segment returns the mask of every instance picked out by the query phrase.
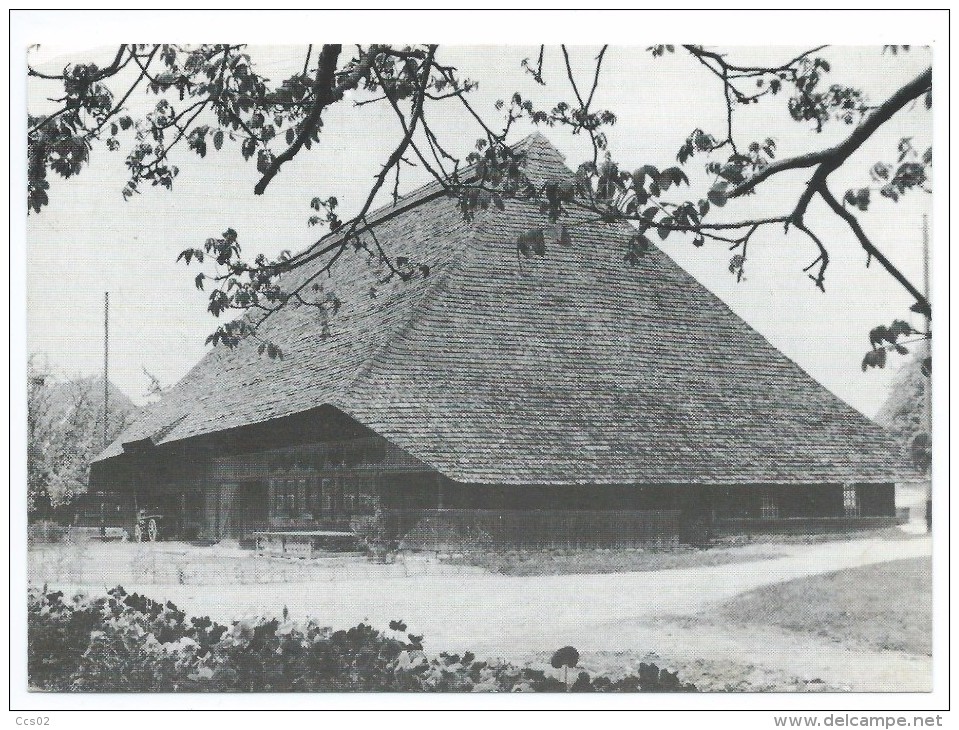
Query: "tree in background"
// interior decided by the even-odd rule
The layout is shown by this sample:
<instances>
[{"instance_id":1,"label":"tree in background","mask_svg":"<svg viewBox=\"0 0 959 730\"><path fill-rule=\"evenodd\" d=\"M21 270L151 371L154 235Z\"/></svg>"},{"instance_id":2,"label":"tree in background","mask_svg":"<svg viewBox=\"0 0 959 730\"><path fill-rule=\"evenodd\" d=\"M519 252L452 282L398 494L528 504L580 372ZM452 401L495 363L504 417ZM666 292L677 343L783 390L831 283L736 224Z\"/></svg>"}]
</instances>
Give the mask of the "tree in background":
<instances>
[{"instance_id":1,"label":"tree in background","mask_svg":"<svg viewBox=\"0 0 959 730\"><path fill-rule=\"evenodd\" d=\"M928 299L872 241L860 216L880 197L894 202L916 191L930 192L933 153L906 138L863 172L863 186L837 192L831 176L846 165L867 140L904 110L918 104L931 109L931 66L883 99L868 99L860 89L833 78L840 75L816 46L772 66L733 62L729 51L697 45L654 45L641 52L654 59L677 55L708 71L727 110L724 129L693 129L676 153L676 165L661 169L651 164L622 170L604 132L618 120L615 111L596 107L596 92L604 78L607 47L601 47L587 68L574 68L567 46L541 47L516 70L555 92L555 103L541 108L517 92L496 103L493 110L477 109L471 100L476 83L445 61L438 45L323 45L304 49L301 69L276 84L267 80L243 45L212 44L195 46L123 44L105 67L78 61L53 74L30 68L29 75L54 86L57 110L28 118L28 206L36 214L48 203L49 172L68 178L80 173L96 147L125 151L129 179L121 194L128 199L149 185L171 188L179 171L172 158L183 148L204 159L211 151L232 148L255 166L259 177L251 192L261 196L288 162L312 150L324 135L353 133L324 127L324 114L330 107L347 105L357 126L370 106L384 105L396 119L396 143L361 201L350 201L354 216L342 221L335 189L314 197L309 223L342 235L326 236L299 254L284 252L275 258L245 255L233 228L179 254L186 263L205 267L195 278L197 288L209 290L208 310L217 317L239 309L256 316L235 318L216 328L207 341L234 346L248 336L259 339L258 326L290 303L315 307L324 319L339 308L335 294L312 285L349 249L364 250L383 267L384 281L429 275L430 264L394 255L381 244L367 218L382 190L398 200L404 169L420 166L458 204L467 219L490 207L502 208L508 199L530 200L557 222L576 209L608 223L629 221L636 231L623 253L624 265L638 265L654 237L683 236L695 247L714 241L730 248L729 271L740 280L749 264L749 241L759 229L780 228L790 244L809 248L811 261L803 272L824 292L830 259L829 245L807 224L806 212L816 200L845 224L864 250L865 262L879 265L911 295L915 312L931 317ZM593 150L571 179L535 181L525 176L522 155L507 143L511 130L519 120L589 138ZM778 159L775 139L744 139L737 121L753 107L777 103L813 139L828 124L849 128L841 142ZM901 319L873 329L862 369L885 366L888 352L904 354L910 341L930 338ZM476 141L468 155L435 133L432 120L452 104L472 120ZM737 213L735 202L756 195L767 195L781 212L759 218ZM809 174L795 200L778 199L770 183L797 170ZM520 256L543 256L548 252L542 232L530 231L514 241ZM133 118L126 102L137 90L158 97L152 112ZM285 288L280 276L307 265L311 274L292 289ZM883 53L888 63L910 50L908 46L886 46ZM258 349L273 358L283 354L275 344L261 339Z\"/></svg>"},{"instance_id":2,"label":"tree in background","mask_svg":"<svg viewBox=\"0 0 959 730\"><path fill-rule=\"evenodd\" d=\"M902 462L911 464L919 474L928 476L931 469L932 458L929 411L930 384L927 349L923 346L919 348L914 356L904 362L897 372L890 395L877 414L875 420L890 431L901 446Z\"/></svg>"},{"instance_id":3,"label":"tree in background","mask_svg":"<svg viewBox=\"0 0 959 730\"><path fill-rule=\"evenodd\" d=\"M55 373L36 356L31 356L28 366L28 513L45 514L51 509L68 503L87 490L90 462L104 448L103 409L103 380L94 377L66 378ZM107 438L113 440L130 421L137 408L119 389L110 384Z\"/></svg>"}]
</instances>

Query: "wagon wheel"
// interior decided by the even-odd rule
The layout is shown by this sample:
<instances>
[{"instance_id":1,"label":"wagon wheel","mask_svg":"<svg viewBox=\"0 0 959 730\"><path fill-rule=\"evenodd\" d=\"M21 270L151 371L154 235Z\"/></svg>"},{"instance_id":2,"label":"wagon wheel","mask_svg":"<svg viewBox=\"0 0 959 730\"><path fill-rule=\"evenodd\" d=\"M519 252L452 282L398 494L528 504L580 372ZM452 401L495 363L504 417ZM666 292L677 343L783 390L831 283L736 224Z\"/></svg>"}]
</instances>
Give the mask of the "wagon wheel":
<instances>
[{"instance_id":1,"label":"wagon wheel","mask_svg":"<svg viewBox=\"0 0 959 730\"><path fill-rule=\"evenodd\" d=\"M158 537L158 526L156 521L154 518L150 518L147 524L147 536L150 542L155 542Z\"/></svg>"},{"instance_id":2,"label":"wagon wheel","mask_svg":"<svg viewBox=\"0 0 959 730\"><path fill-rule=\"evenodd\" d=\"M138 521L134 524L133 535L134 541L138 543L143 541L144 533L142 522Z\"/></svg>"}]
</instances>

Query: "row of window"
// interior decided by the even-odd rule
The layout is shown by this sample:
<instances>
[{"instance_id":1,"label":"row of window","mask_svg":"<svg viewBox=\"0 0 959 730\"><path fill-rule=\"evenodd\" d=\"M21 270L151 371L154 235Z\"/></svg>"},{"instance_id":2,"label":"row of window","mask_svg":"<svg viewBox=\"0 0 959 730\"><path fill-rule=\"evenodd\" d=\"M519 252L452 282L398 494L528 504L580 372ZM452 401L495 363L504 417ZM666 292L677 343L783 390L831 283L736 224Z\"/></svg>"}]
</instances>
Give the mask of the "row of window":
<instances>
[{"instance_id":1,"label":"row of window","mask_svg":"<svg viewBox=\"0 0 959 730\"><path fill-rule=\"evenodd\" d=\"M860 506L857 491L855 485L845 485L843 491L843 506L845 517L860 517ZM761 499L760 514L762 518L776 519L780 516L779 507L774 495L764 494Z\"/></svg>"},{"instance_id":2,"label":"row of window","mask_svg":"<svg viewBox=\"0 0 959 730\"><path fill-rule=\"evenodd\" d=\"M277 478L270 480L270 489L273 517L279 519L316 520L360 513L373 512L376 506L377 498L373 485L358 475L349 474L292 478Z\"/></svg>"}]
</instances>

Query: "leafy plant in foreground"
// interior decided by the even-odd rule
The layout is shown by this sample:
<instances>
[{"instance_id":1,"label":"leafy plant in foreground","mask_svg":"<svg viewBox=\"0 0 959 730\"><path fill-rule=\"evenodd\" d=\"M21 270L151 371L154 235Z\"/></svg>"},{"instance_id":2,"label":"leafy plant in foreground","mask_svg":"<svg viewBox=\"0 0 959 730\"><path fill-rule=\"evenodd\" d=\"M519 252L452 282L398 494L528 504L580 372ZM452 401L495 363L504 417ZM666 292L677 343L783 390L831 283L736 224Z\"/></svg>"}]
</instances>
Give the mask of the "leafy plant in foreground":
<instances>
[{"instance_id":1,"label":"leafy plant in foreground","mask_svg":"<svg viewBox=\"0 0 959 730\"><path fill-rule=\"evenodd\" d=\"M403 621L393 621L386 633L364 623L337 632L314 621L297 622L282 618L259 617L237 620L229 628L206 617L188 617L171 602L162 603L117 587L103 597L92 599L77 596L66 602L62 592L32 591L29 596L28 675L33 688L50 691L101 692L277 692L375 691L408 692L696 691L694 685L681 682L677 675L651 664L640 664L638 673L615 680L581 671L571 685L533 667L516 665L501 660L479 661L472 653L427 655L423 648L423 637L410 632ZM554 655L554 666L575 667L580 659L576 648L566 646Z\"/></svg>"}]
</instances>

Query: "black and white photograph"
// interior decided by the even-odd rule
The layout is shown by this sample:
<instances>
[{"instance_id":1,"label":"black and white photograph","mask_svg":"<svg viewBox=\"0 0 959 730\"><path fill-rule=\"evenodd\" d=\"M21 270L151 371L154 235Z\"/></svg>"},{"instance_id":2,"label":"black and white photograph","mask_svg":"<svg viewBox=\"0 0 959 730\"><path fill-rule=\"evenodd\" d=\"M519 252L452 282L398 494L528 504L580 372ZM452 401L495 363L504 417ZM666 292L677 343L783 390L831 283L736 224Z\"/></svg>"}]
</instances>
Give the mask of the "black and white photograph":
<instances>
[{"instance_id":1,"label":"black and white photograph","mask_svg":"<svg viewBox=\"0 0 959 730\"><path fill-rule=\"evenodd\" d=\"M897 707L915 727L948 692L947 578L949 509L946 389L948 221L942 156L947 130L933 113L948 102L948 11L858 12L820 11L711 11L711 27L756 28L724 44L691 11L557 14L558 34L547 11L416 14L339 24L332 11L248 13L245 37L222 11L21 11L27 43L10 45L24 99L12 98L12 187L11 279L22 278L22 303L11 294L13 394L11 464L11 691L26 708L150 708L266 706L281 694L287 708L319 709L363 703L493 707L506 692L548 696L540 706L692 709L831 708L854 696L861 714ZM476 21L475 41L437 42ZM496 18L510 33L483 35ZM332 33L344 43L303 41Z\"/></svg>"}]
</instances>

